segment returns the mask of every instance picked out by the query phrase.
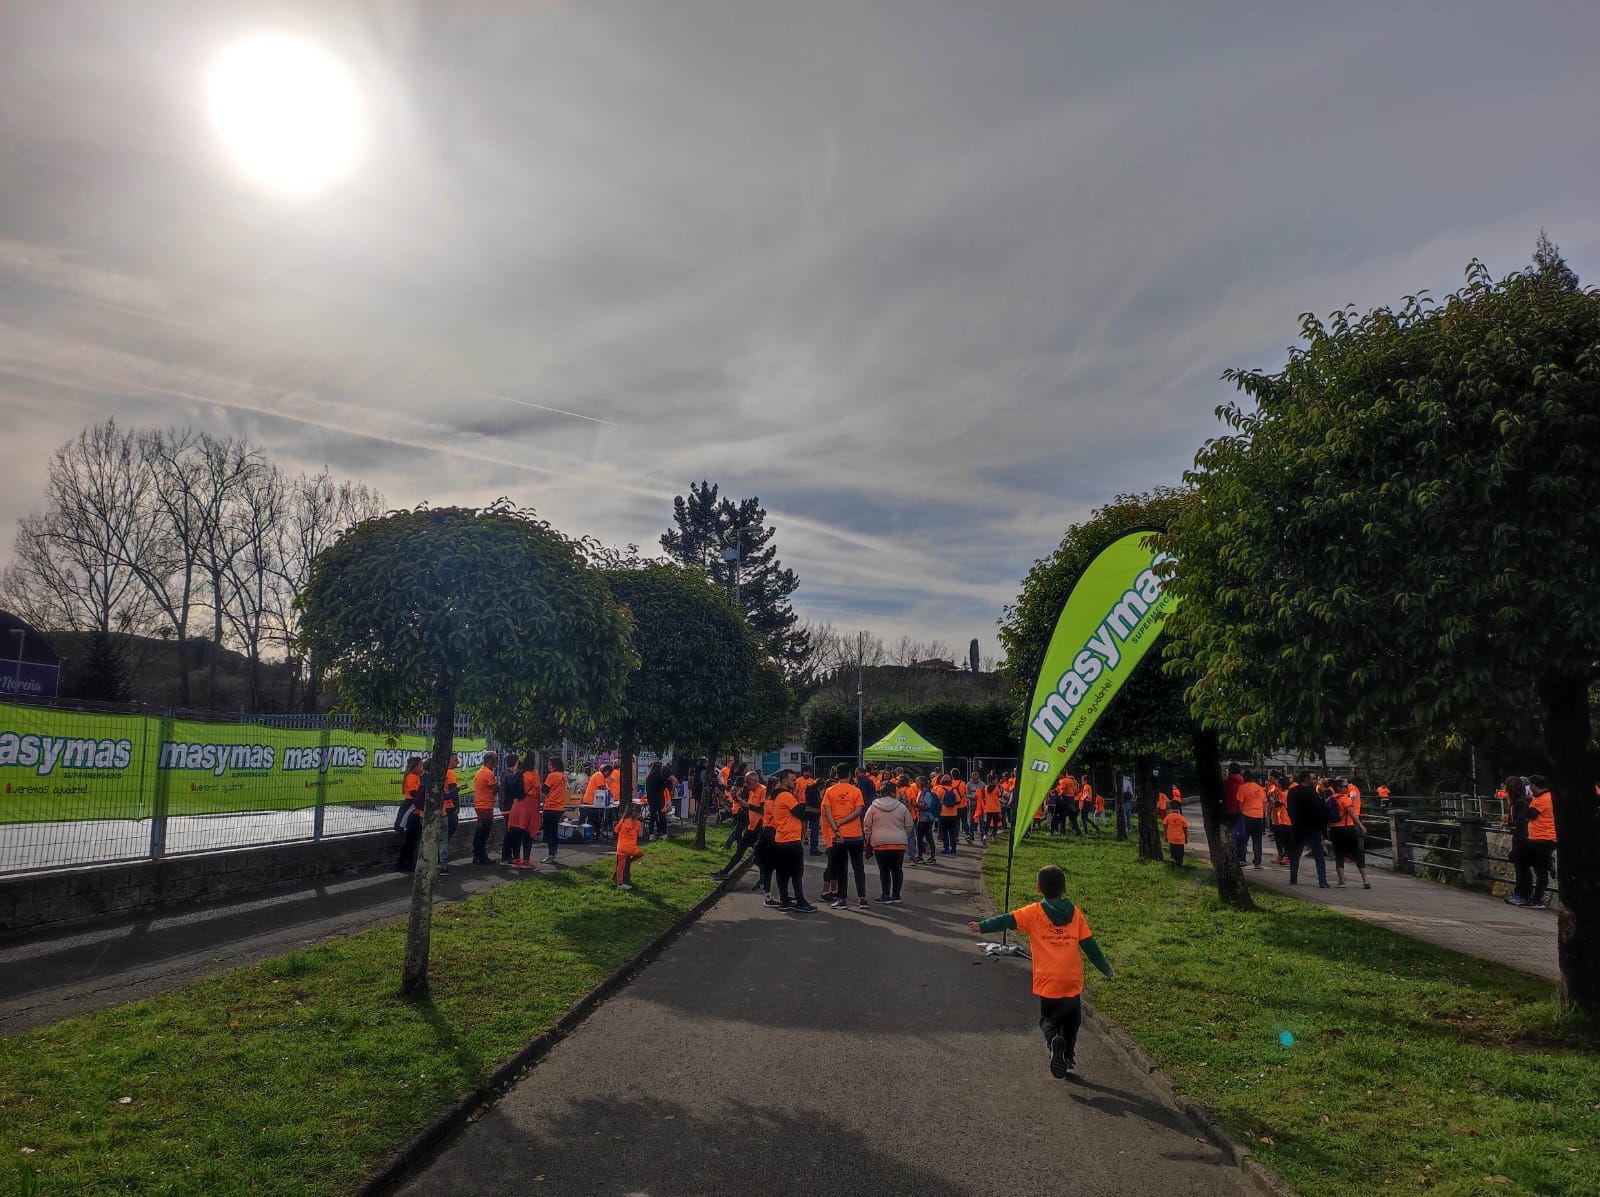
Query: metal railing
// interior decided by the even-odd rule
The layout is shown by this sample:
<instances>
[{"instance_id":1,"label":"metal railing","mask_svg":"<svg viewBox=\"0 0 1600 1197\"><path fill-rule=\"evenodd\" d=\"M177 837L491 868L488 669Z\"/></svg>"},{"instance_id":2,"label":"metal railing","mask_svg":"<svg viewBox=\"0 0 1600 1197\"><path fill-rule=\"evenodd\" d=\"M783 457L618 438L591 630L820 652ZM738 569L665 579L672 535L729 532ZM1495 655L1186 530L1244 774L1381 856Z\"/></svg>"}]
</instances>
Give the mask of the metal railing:
<instances>
[{"instance_id":1,"label":"metal railing","mask_svg":"<svg viewBox=\"0 0 1600 1197\"><path fill-rule=\"evenodd\" d=\"M1448 794L1437 799L1396 798L1385 813L1363 813L1364 846L1368 856L1388 868L1433 880L1491 892L1498 886L1510 887L1514 882L1514 866L1509 855L1513 836L1504 825L1504 803L1493 799ZM1557 862L1552 862L1550 893L1558 896Z\"/></svg>"}]
</instances>

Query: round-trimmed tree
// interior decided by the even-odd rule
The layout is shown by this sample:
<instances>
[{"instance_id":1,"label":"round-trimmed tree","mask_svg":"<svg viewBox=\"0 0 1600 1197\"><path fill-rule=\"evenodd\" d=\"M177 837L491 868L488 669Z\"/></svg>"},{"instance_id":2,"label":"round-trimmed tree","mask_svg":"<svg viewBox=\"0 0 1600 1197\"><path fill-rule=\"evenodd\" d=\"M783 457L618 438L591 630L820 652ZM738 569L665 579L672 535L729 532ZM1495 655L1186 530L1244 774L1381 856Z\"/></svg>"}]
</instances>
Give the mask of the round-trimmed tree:
<instances>
[{"instance_id":1,"label":"round-trimmed tree","mask_svg":"<svg viewBox=\"0 0 1600 1197\"><path fill-rule=\"evenodd\" d=\"M654 562L606 569L603 576L614 600L630 613L634 625L633 642L637 663L627 676L622 697L605 728L616 735L626 776L632 776L635 755L641 746L657 750L673 747L703 751L714 760L721 746L735 741L748 706L752 677L762 654L747 623L725 590L713 584L702 570ZM703 800L697 813L697 842L704 844L703 812L710 803Z\"/></svg>"},{"instance_id":2,"label":"round-trimmed tree","mask_svg":"<svg viewBox=\"0 0 1600 1197\"><path fill-rule=\"evenodd\" d=\"M356 525L316 558L299 601L300 645L320 673L336 683L343 704L367 721L392 725L431 715L435 725L421 852L414 883L401 990L408 995L425 992L443 785L458 714L489 728L603 719L618 705L632 660L630 617L612 601L599 572L588 566L580 547L533 514L503 500L482 509L456 507L392 512Z\"/></svg>"},{"instance_id":3,"label":"round-trimmed tree","mask_svg":"<svg viewBox=\"0 0 1600 1197\"><path fill-rule=\"evenodd\" d=\"M1150 770L1157 761L1192 750L1200 784L1200 803L1220 898L1240 910L1253 908L1231 841L1223 829L1221 760L1217 732L1196 722L1184 697L1184 682L1164 668L1161 653L1153 652L1142 661L1084 742L1081 757L1135 763L1140 858L1159 862L1162 850ZM1036 562L1024 580L1017 602L1005 609L1000 631L1010 689L1024 703L1044 658L1060 612L1079 575L1107 544L1139 528L1164 528L1193 501L1189 491L1164 486L1146 494L1123 495L1093 512L1088 520L1069 527L1055 553ZM1119 801L1117 814L1119 837L1125 834Z\"/></svg>"},{"instance_id":4,"label":"round-trimmed tree","mask_svg":"<svg viewBox=\"0 0 1600 1197\"><path fill-rule=\"evenodd\" d=\"M1580 289L1558 258L1497 282L1474 262L1465 288L1440 303L1410 298L1399 308L1303 319L1303 339L1279 373L1231 372L1250 402L1220 411L1233 432L1205 446L1190 477L1199 500L1173 519L1163 545L1178 557L1173 585L1182 600L1169 623L1171 656L1193 680L1187 695L1201 713L1237 728L1252 744L1419 743L1447 729L1472 735L1503 720L1507 706L1538 704L1555 775L1554 804L1562 864L1558 954L1568 1000L1600 1018L1600 813L1592 793L1590 694L1600 668L1600 291Z\"/></svg>"}]
</instances>

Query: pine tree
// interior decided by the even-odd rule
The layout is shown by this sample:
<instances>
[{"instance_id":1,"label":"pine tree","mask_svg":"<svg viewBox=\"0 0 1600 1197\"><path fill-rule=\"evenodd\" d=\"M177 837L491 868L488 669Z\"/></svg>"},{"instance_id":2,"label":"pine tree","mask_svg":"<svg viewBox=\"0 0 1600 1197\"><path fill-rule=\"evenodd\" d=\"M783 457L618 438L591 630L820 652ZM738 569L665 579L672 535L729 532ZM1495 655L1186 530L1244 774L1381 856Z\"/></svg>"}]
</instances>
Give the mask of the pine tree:
<instances>
[{"instance_id":1,"label":"pine tree","mask_svg":"<svg viewBox=\"0 0 1600 1197\"><path fill-rule=\"evenodd\" d=\"M1541 228L1533 257L1533 272L1539 280L1563 290L1577 290L1579 285L1578 276L1566 263L1557 246L1552 242L1545 231Z\"/></svg>"},{"instance_id":2,"label":"pine tree","mask_svg":"<svg viewBox=\"0 0 1600 1197\"><path fill-rule=\"evenodd\" d=\"M706 481L691 485L689 495L674 498L674 527L663 534L659 543L673 560L705 570L715 583L734 595L750 626L768 654L788 672L804 662L808 637L788 599L800 585L795 571L782 568L772 542L776 530L766 524L767 514L758 497L735 501L721 496L717 485ZM738 552L737 560L724 560L723 552Z\"/></svg>"},{"instance_id":3,"label":"pine tree","mask_svg":"<svg viewBox=\"0 0 1600 1197\"><path fill-rule=\"evenodd\" d=\"M75 697L89 700L109 702L123 702L129 698L129 687L123 660L109 633L97 630L88 637L86 657L75 687Z\"/></svg>"}]
</instances>

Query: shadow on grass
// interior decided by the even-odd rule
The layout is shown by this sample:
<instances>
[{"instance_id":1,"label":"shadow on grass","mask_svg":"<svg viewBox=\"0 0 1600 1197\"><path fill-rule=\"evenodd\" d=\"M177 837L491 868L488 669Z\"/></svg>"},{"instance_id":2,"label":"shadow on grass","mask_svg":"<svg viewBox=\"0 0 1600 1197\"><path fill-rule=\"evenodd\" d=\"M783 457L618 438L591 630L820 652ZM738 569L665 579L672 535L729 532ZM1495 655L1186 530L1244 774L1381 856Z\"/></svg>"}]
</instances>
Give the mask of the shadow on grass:
<instances>
[{"instance_id":1,"label":"shadow on grass","mask_svg":"<svg viewBox=\"0 0 1600 1197\"><path fill-rule=\"evenodd\" d=\"M454 1058L471 1084L478 1085L488 1076L488 1070L482 1058L465 1044L443 1013L438 1010L431 997L424 996L409 1003L433 1032L440 1053Z\"/></svg>"}]
</instances>

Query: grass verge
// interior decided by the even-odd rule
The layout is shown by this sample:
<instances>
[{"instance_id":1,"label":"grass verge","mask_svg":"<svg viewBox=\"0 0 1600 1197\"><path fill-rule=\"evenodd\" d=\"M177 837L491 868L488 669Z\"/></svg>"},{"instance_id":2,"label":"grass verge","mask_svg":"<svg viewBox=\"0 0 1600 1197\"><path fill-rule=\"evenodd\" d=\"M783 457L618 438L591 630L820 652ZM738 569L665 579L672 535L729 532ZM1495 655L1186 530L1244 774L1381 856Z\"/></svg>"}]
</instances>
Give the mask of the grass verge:
<instances>
[{"instance_id":1,"label":"grass verge","mask_svg":"<svg viewBox=\"0 0 1600 1197\"><path fill-rule=\"evenodd\" d=\"M430 1000L410 1005L396 996L405 927L396 922L317 945L166 994L0 1040L0 1185L7 1192L62 1194L271 1194L292 1197L346 1193L403 1143L541 1031L708 892L722 854L673 843L649 846L628 894L611 888L612 858L505 886L435 910Z\"/></svg>"},{"instance_id":2,"label":"grass verge","mask_svg":"<svg viewBox=\"0 0 1600 1197\"><path fill-rule=\"evenodd\" d=\"M1560 1010L1553 985L1520 972L1437 948L1272 891L1253 890L1260 913L1238 914L1217 903L1210 867L1202 864L1177 873L1163 865L1140 865L1133 842L1029 841L1017 850L1012 904L1030 901L1036 869L1050 862L1067 868L1069 897L1081 905L1116 972L1108 982L1089 969L1092 1003L1153 1056L1186 1094L1208 1105L1228 1132L1302 1192L1325 1196L1381 1193L1591 1195L1600 1192L1600 1044ZM997 906L1004 890L1005 852L998 849L985 858L985 883Z\"/></svg>"}]
</instances>

